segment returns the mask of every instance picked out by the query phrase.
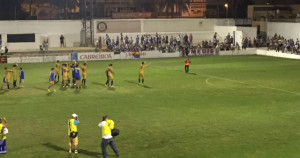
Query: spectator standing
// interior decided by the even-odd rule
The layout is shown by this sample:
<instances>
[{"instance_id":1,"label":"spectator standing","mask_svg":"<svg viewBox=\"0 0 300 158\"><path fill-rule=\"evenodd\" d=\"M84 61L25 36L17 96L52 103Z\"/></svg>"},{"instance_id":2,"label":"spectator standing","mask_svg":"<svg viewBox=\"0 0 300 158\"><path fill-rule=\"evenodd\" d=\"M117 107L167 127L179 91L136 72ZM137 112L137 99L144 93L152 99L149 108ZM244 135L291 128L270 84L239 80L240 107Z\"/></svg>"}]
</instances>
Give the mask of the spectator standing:
<instances>
[{"instance_id":1,"label":"spectator standing","mask_svg":"<svg viewBox=\"0 0 300 158\"><path fill-rule=\"evenodd\" d=\"M65 46L64 41L65 39L63 35L61 35L60 38L60 47L64 47Z\"/></svg>"},{"instance_id":2,"label":"spectator standing","mask_svg":"<svg viewBox=\"0 0 300 158\"><path fill-rule=\"evenodd\" d=\"M190 34L189 39L190 44L192 45L193 40L193 36L194 35Z\"/></svg>"},{"instance_id":3,"label":"spectator standing","mask_svg":"<svg viewBox=\"0 0 300 158\"><path fill-rule=\"evenodd\" d=\"M72 145L74 145L75 150L75 154L79 153L78 152L78 131L77 126L80 122L78 118L78 115L74 113L73 115L72 113L72 117L69 121L68 119L68 128L69 144L69 153L72 153Z\"/></svg>"},{"instance_id":4,"label":"spectator standing","mask_svg":"<svg viewBox=\"0 0 300 158\"><path fill-rule=\"evenodd\" d=\"M6 128L8 124L7 120L5 119L7 118L0 118L0 154L4 154L7 153L6 140L6 135L8 132L7 128Z\"/></svg>"},{"instance_id":5,"label":"spectator standing","mask_svg":"<svg viewBox=\"0 0 300 158\"><path fill-rule=\"evenodd\" d=\"M110 146L115 153L117 157L118 155L119 157L119 153L116 145L115 144L113 136L111 134L111 130L114 129L114 122L113 120L109 120L107 116L103 116L102 121L98 125L101 129L102 127L102 141L101 146L103 157L103 158L107 158L107 146L110 145Z\"/></svg>"}]
</instances>

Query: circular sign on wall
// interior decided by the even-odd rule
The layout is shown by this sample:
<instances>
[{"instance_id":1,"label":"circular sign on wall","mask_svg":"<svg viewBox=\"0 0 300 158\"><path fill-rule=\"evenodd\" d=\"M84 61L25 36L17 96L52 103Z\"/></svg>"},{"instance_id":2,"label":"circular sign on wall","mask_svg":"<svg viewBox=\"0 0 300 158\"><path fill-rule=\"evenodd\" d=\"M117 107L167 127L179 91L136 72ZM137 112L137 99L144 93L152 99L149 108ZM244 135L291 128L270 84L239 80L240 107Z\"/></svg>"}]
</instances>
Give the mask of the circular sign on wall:
<instances>
[{"instance_id":1,"label":"circular sign on wall","mask_svg":"<svg viewBox=\"0 0 300 158\"><path fill-rule=\"evenodd\" d=\"M104 22L99 22L97 25L97 27L98 31L102 32L106 31L107 27L107 24Z\"/></svg>"}]
</instances>

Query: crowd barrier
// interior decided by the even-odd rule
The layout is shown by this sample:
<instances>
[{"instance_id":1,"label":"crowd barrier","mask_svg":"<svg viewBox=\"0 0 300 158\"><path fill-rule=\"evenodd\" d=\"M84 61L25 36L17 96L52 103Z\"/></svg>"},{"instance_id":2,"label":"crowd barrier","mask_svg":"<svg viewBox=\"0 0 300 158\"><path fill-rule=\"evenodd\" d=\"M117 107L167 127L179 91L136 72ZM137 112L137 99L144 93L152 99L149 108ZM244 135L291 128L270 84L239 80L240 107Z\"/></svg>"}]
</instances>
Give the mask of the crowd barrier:
<instances>
[{"instance_id":1,"label":"crowd barrier","mask_svg":"<svg viewBox=\"0 0 300 158\"><path fill-rule=\"evenodd\" d=\"M50 62L54 62L58 60L61 61L69 61L73 60L82 61L86 61L109 60L118 60L146 58L170 58L181 57L183 54L180 52L168 53L164 53L157 51L144 51L140 52L122 52L119 54L115 54L112 52L95 52L77 53L73 53L68 55L60 56L49 56L27 57L9 57L2 62L13 63L31 63ZM195 56L217 56L240 55L260 55L276 57L294 59L300 59L300 55L285 53L260 49L251 48L246 50L233 51L229 50L230 51L219 51L215 49L190 50L189 55L190 57Z\"/></svg>"}]
</instances>

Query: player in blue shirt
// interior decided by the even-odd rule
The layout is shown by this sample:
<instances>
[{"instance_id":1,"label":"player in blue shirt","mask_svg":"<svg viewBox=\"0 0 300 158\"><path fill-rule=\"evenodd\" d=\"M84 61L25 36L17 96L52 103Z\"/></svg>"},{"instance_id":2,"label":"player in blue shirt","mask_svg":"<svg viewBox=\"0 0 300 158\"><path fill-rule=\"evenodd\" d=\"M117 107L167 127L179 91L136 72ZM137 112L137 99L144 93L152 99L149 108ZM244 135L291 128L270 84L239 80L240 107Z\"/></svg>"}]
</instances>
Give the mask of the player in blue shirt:
<instances>
[{"instance_id":1,"label":"player in blue shirt","mask_svg":"<svg viewBox=\"0 0 300 158\"><path fill-rule=\"evenodd\" d=\"M81 64L77 63L75 69L74 75L76 83L76 89L80 89L81 87L81 76L80 69L81 71L80 65Z\"/></svg>"},{"instance_id":2,"label":"player in blue shirt","mask_svg":"<svg viewBox=\"0 0 300 158\"><path fill-rule=\"evenodd\" d=\"M54 68L51 68L51 70L49 76L49 82L50 84L48 88L48 92L52 92L51 91L52 88L53 92L57 91L54 89L55 75Z\"/></svg>"},{"instance_id":3,"label":"player in blue shirt","mask_svg":"<svg viewBox=\"0 0 300 158\"><path fill-rule=\"evenodd\" d=\"M20 80L20 85L19 83L20 87L24 87L25 77L24 71L23 70L21 66L20 71L20 76L19 74Z\"/></svg>"},{"instance_id":4,"label":"player in blue shirt","mask_svg":"<svg viewBox=\"0 0 300 158\"><path fill-rule=\"evenodd\" d=\"M74 87L76 85L75 72L76 65L76 61L74 59L73 62L71 66L72 72L72 80Z\"/></svg>"}]
</instances>

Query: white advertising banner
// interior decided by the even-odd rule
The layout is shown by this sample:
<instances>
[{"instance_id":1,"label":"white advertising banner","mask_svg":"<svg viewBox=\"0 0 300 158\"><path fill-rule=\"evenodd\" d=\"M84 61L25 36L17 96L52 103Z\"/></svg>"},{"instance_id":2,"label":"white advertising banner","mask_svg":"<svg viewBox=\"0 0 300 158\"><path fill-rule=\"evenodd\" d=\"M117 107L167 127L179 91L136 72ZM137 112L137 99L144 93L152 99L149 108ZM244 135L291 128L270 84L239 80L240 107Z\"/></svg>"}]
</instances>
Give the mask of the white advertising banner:
<instances>
[{"instance_id":1,"label":"white advertising banner","mask_svg":"<svg viewBox=\"0 0 300 158\"><path fill-rule=\"evenodd\" d=\"M169 53L164 53L157 51L143 51L141 52L121 52L119 57L121 58L119 59L129 59L146 58L164 58L179 57L179 52Z\"/></svg>"},{"instance_id":2,"label":"white advertising banner","mask_svg":"<svg viewBox=\"0 0 300 158\"><path fill-rule=\"evenodd\" d=\"M188 55L191 56L214 56L218 55L218 53L216 49L210 48L203 48L199 49L190 49L190 51Z\"/></svg>"},{"instance_id":3,"label":"white advertising banner","mask_svg":"<svg viewBox=\"0 0 300 158\"><path fill-rule=\"evenodd\" d=\"M113 60L114 58L114 53L112 52L88 52L86 53L78 53L78 61L86 61L101 60Z\"/></svg>"}]
</instances>

